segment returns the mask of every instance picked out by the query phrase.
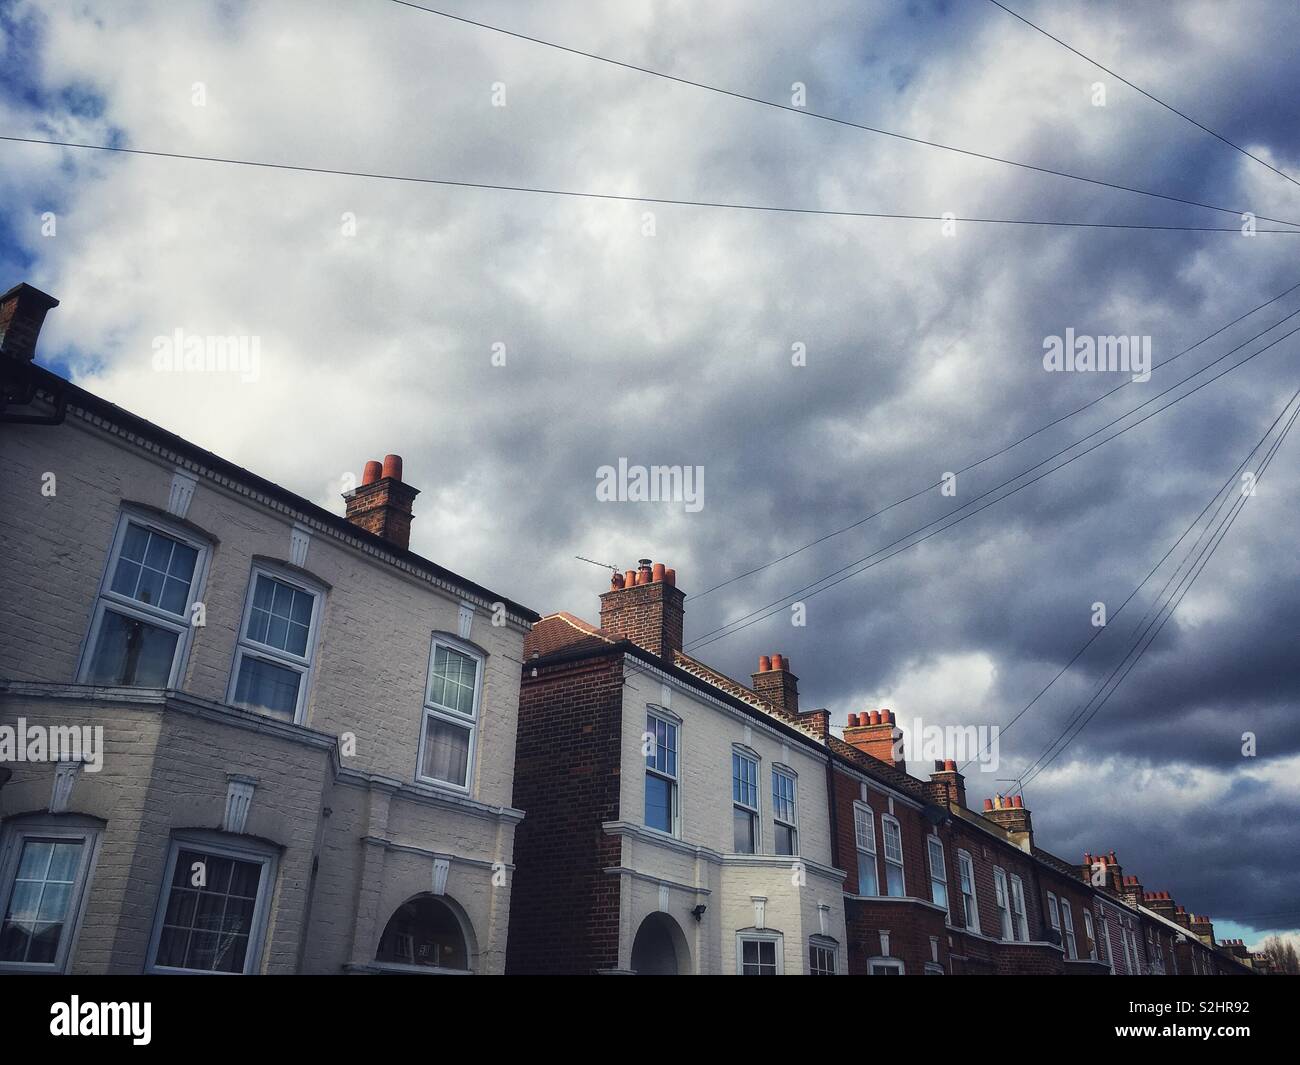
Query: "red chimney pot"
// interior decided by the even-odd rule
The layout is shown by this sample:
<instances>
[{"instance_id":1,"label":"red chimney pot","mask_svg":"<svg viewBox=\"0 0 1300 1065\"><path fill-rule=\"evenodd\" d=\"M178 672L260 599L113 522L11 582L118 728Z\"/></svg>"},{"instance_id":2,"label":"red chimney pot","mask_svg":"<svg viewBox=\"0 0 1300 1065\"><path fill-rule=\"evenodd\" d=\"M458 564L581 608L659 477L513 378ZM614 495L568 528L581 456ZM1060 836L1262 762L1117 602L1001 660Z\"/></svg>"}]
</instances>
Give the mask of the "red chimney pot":
<instances>
[{"instance_id":1,"label":"red chimney pot","mask_svg":"<svg viewBox=\"0 0 1300 1065\"><path fill-rule=\"evenodd\" d=\"M382 476L386 478L391 478L398 481L402 481L403 465L403 461L400 456L393 454L389 454L384 457L382 468Z\"/></svg>"},{"instance_id":2,"label":"red chimney pot","mask_svg":"<svg viewBox=\"0 0 1300 1065\"><path fill-rule=\"evenodd\" d=\"M770 657L766 655L760 655L758 661L758 672L766 672L770 671L772 667Z\"/></svg>"},{"instance_id":3,"label":"red chimney pot","mask_svg":"<svg viewBox=\"0 0 1300 1065\"><path fill-rule=\"evenodd\" d=\"M380 479L382 475L382 467L380 462L376 460L370 460L365 463L363 471L362 481L362 485L368 485Z\"/></svg>"}]
</instances>

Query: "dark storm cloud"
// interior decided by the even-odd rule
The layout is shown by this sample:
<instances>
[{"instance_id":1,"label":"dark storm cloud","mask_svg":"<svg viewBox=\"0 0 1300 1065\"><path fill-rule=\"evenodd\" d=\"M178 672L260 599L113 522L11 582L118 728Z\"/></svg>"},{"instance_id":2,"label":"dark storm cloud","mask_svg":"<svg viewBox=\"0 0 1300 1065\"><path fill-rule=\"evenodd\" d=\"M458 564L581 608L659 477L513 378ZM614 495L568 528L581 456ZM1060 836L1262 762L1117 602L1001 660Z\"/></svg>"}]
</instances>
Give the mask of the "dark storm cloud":
<instances>
[{"instance_id":1,"label":"dark storm cloud","mask_svg":"<svg viewBox=\"0 0 1300 1065\"><path fill-rule=\"evenodd\" d=\"M948 239L932 224L593 202L117 159L60 170L58 155L7 146L3 192L35 216L49 195L68 205L58 241L11 221L17 262L64 302L47 326L47 354L88 368L87 386L335 508L342 474L393 450L421 489L413 547L541 610L566 609L594 618L605 577L575 554L626 565L646 555L674 564L688 596L770 560L958 470L1100 394L1115 378L1043 372L1043 337L1064 333L1149 334L1159 362L1297 282L1291 237L962 226ZM724 98L380 4L363 14L288 4L182 16L164 4L95 23L58 4L17 24L39 57L24 66L31 85L0 97L5 127L172 150L551 187L849 210L1236 227L1237 217L996 165ZM1092 603L1119 604L1238 464L1298 383L1293 339L1072 465L916 548L807 600L808 626L793 628L786 611L709 645L700 656L742 679L762 652L790 655L808 703L844 714L887 699L900 716L985 724L1008 721L1089 637ZM784 5L482 7L473 17L783 102L801 81L813 108L908 134L1191 199L1300 220L1300 189L1137 95L981 0L794 9ZM1144 881L1223 917L1284 910L1297 869L1296 580L1296 443L1292 440L1160 639L1086 730L1029 789L1042 841L1069 858L1111 846ZM1300 97L1300 76L1280 45L1300 29L1286 4L1025 5L1025 14L1287 171L1300 172L1300 131L1287 103ZM1298 293L1079 417L960 477L956 501L932 493L687 606L687 642L873 551L1049 455L1300 306ZM175 329L230 331L263 334L266 380L241 391L149 374L149 338ZM1022 772L1117 661L1149 590L1002 741L1000 778ZM596 469L618 461L705 466L705 508L597 503ZM1258 733L1259 758L1241 758L1241 732ZM343 211L359 218L356 238L339 237ZM208 85L206 109L189 104L192 82ZM500 80L510 104L492 109L488 88ZM1097 80L1107 82L1107 107L1088 102ZM492 344L506 344L507 367L489 364ZM808 366L791 366L794 343L806 345Z\"/></svg>"}]
</instances>

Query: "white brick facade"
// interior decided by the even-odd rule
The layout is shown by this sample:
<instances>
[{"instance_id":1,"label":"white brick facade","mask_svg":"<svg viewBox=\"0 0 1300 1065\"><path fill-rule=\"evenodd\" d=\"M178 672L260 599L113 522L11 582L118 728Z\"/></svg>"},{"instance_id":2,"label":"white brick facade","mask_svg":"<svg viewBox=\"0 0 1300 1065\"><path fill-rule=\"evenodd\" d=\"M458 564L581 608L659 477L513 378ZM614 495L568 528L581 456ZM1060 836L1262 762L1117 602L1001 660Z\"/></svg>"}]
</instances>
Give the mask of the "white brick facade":
<instances>
[{"instance_id":1,"label":"white brick facade","mask_svg":"<svg viewBox=\"0 0 1300 1065\"><path fill-rule=\"evenodd\" d=\"M297 509L250 484L72 408L60 426L5 426L0 476L0 540L0 724L103 726L103 769L77 774L65 815L99 827L94 864L85 878L82 917L63 968L78 973L139 972L147 965L169 846L175 833L215 833L262 847L276 859L264 935L254 971L334 973L372 969L377 945L389 917L407 900L434 892L436 866L446 874L443 900L461 923L474 972L497 973L504 969L514 827L522 815L510 808L524 618L511 611L502 627L492 625L493 600L341 531L307 504ZM175 691L90 687L76 682L106 560L123 506L178 521L177 470L196 483L184 509L184 522L212 545L201 590L207 624L194 629ZM267 560L299 569L324 589L311 679L301 723L292 725L226 704L252 565ZM466 639L482 652L478 729L466 793L416 780L431 636L464 634L465 604L475 607ZM12 776L0 789L0 834L8 847L25 821L49 822L54 765L15 761ZM253 788L242 834L221 833L232 774ZM42 495L42 474L55 473L56 494Z\"/></svg>"}]
</instances>

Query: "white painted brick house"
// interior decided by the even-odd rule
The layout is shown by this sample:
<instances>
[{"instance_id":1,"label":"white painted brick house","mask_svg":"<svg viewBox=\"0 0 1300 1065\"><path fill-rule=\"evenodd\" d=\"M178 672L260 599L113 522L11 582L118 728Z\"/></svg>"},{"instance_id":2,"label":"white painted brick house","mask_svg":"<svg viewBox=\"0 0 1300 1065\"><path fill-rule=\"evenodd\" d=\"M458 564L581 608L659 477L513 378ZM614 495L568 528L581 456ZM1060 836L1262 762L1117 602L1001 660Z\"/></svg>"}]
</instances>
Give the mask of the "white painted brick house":
<instances>
[{"instance_id":1,"label":"white painted brick house","mask_svg":"<svg viewBox=\"0 0 1300 1065\"><path fill-rule=\"evenodd\" d=\"M403 482L400 458L370 464L342 519L68 383L31 363L41 318L54 301L26 285L0 297L0 360L5 380L0 446L0 912L0 969L86 973L448 971L499 973L504 969L515 829L523 814L510 806L523 637L536 614L407 550L414 491ZM52 759L53 728L102 729L102 748Z\"/></svg>"}]
</instances>

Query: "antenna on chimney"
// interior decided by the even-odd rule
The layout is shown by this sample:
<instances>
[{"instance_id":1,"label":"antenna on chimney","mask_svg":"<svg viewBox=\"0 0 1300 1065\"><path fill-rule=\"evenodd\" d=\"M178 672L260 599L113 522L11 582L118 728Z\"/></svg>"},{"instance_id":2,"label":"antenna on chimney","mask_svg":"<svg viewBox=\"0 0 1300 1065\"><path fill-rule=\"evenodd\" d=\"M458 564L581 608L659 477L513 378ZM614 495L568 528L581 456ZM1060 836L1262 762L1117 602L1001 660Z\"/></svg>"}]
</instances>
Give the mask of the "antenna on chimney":
<instances>
[{"instance_id":1,"label":"antenna on chimney","mask_svg":"<svg viewBox=\"0 0 1300 1065\"><path fill-rule=\"evenodd\" d=\"M1023 802L1024 796L1023 777L1015 778L996 778L997 782L1015 783L1017 786L1014 792L1019 794ZM1007 794L1006 798L1010 801L1011 796Z\"/></svg>"},{"instance_id":2,"label":"antenna on chimney","mask_svg":"<svg viewBox=\"0 0 1300 1065\"><path fill-rule=\"evenodd\" d=\"M590 563L599 567L610 570L615 573L620 572L620 568L616 565L605 563L601 563L595 560L581 556L573 556L575 559Z\"/></svg>"}]
</instances>

